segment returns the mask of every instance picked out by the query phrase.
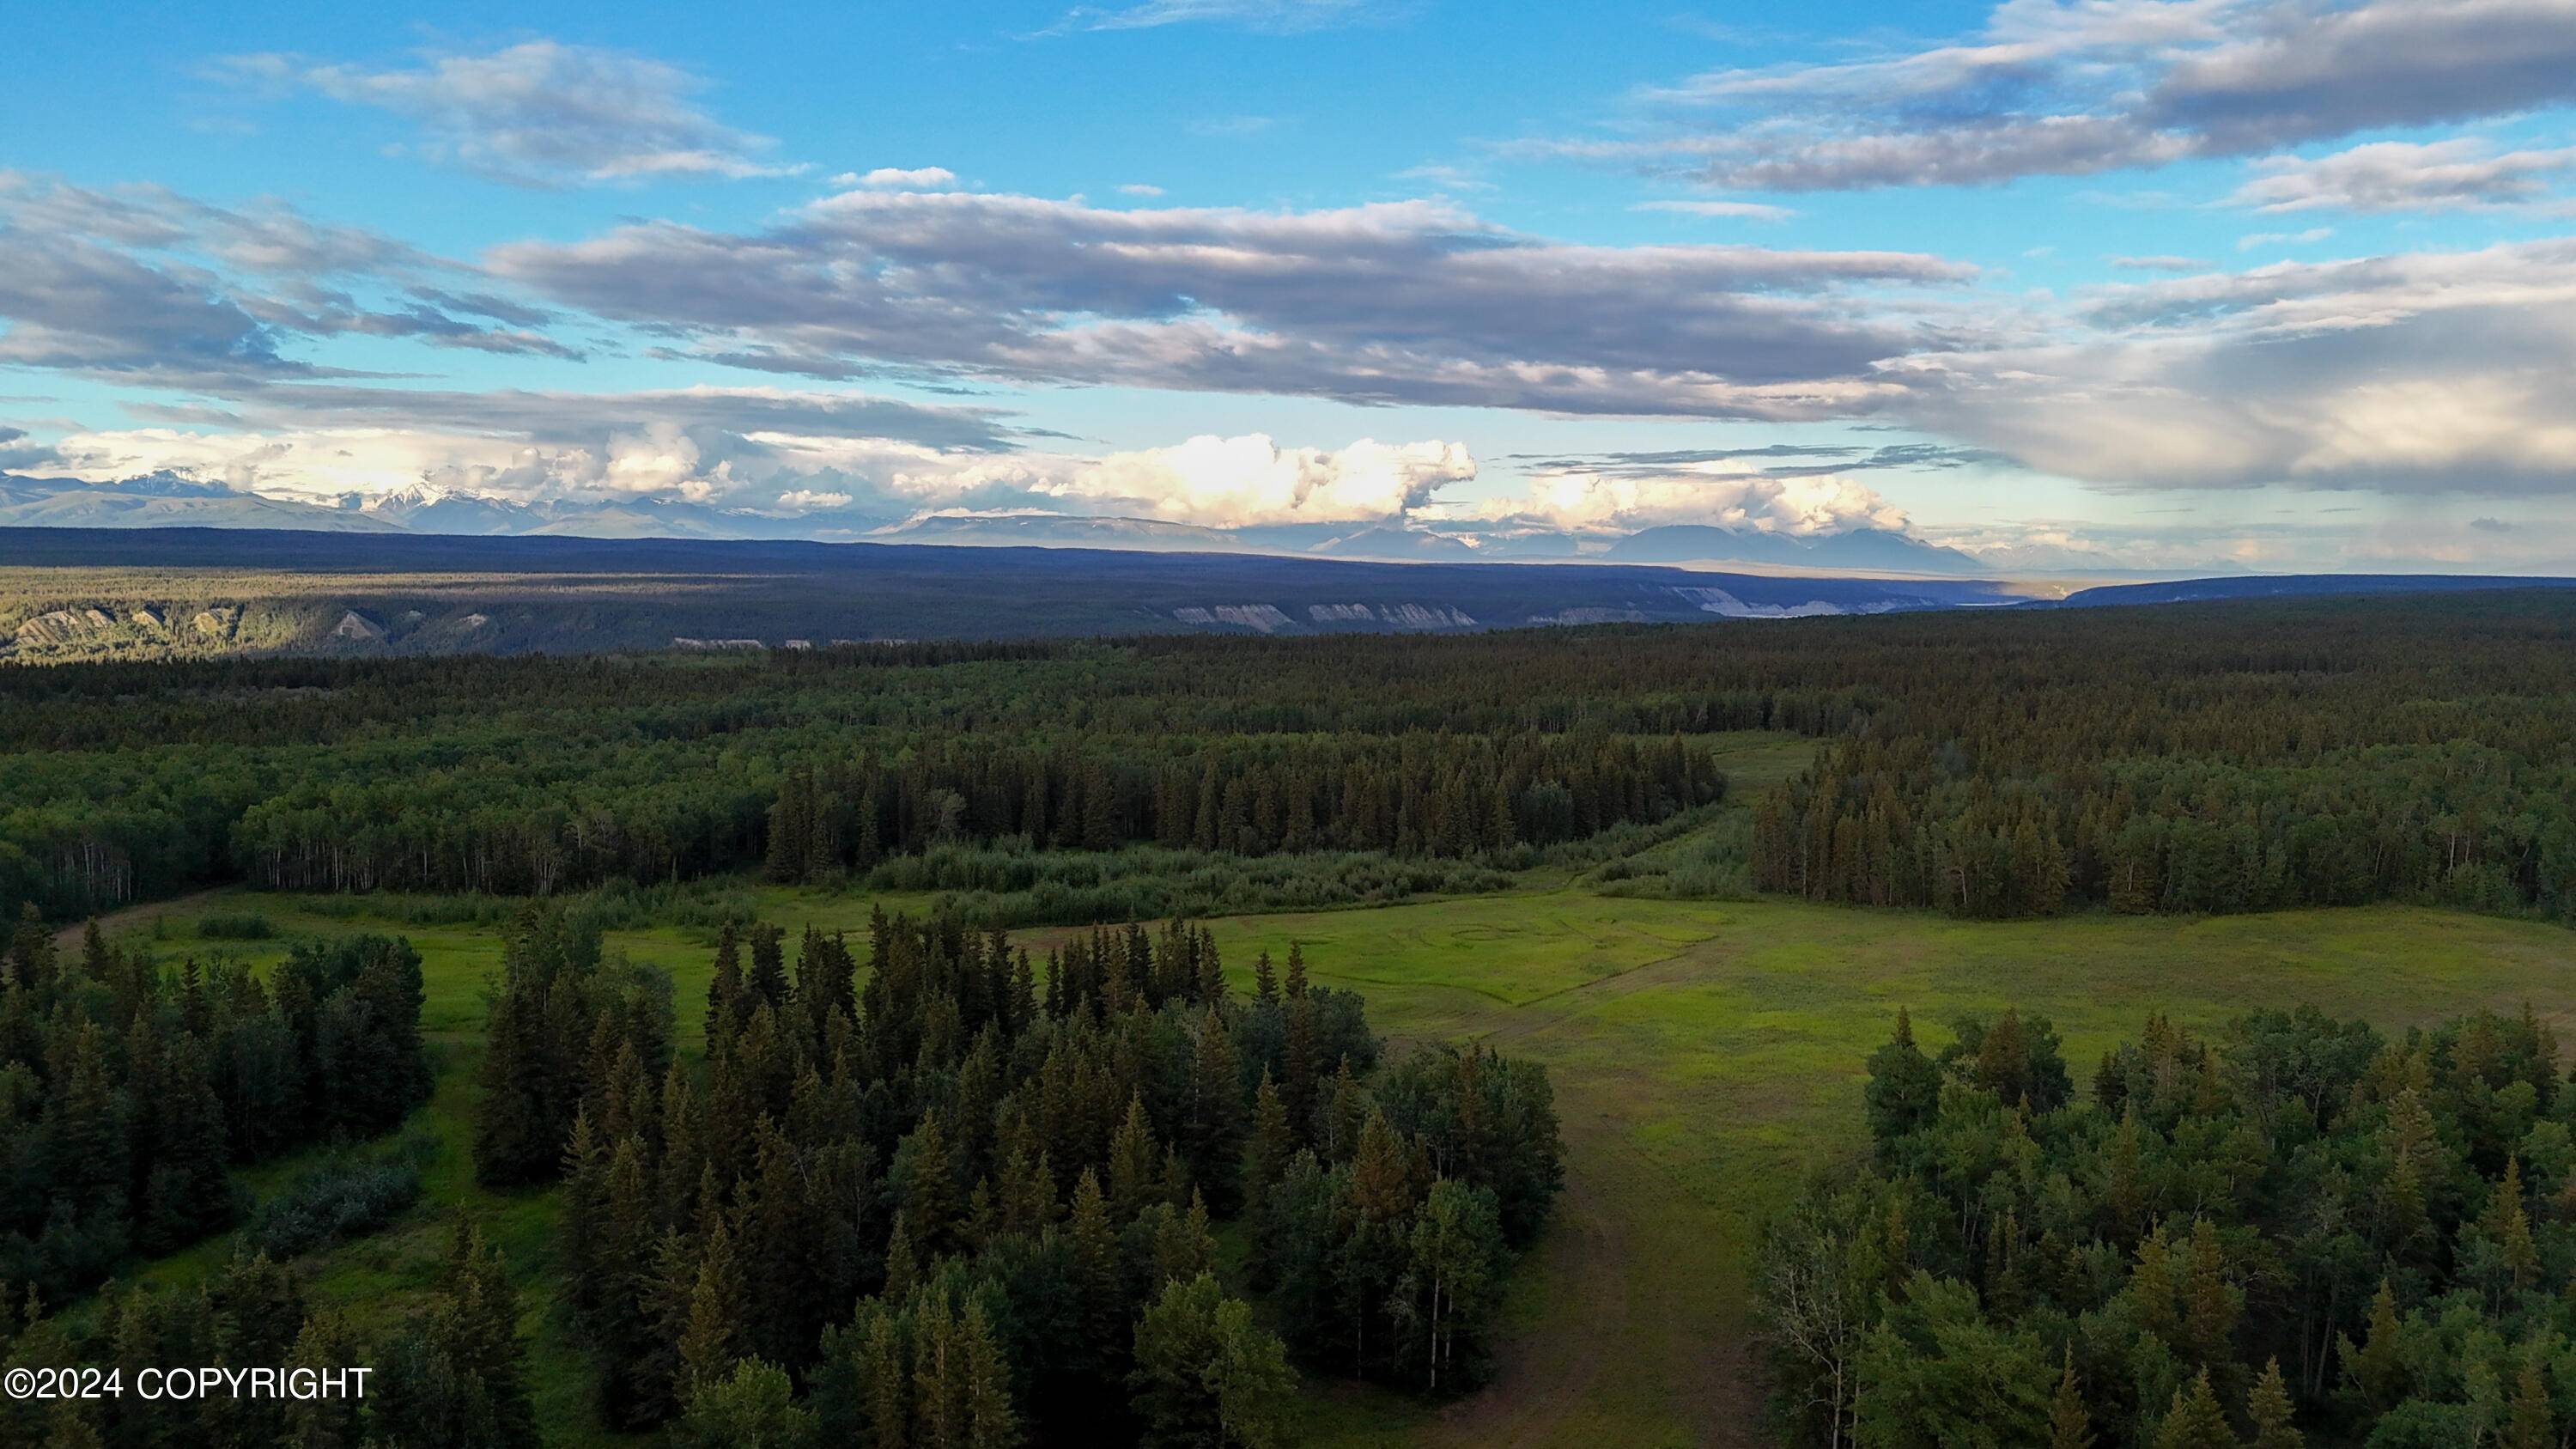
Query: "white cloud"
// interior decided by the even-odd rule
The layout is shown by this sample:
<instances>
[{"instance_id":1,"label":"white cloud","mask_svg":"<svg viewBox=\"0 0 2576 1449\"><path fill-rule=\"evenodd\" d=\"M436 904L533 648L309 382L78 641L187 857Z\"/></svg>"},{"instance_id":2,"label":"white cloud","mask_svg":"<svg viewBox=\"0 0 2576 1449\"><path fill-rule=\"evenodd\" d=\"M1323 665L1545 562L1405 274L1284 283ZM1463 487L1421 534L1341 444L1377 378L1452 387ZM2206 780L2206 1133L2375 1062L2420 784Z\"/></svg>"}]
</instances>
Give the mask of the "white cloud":
<instances>
[{"instance_id":1,"label":"white cloud","mask_svg":"<svg viewBox=\"0 0 2576 1449\"><path fill-rule=\"evenodd\" d=\"M1734 188L1803 191L2000 183L2024 176L2093 174L2209 156L2247 156L2370 130L2508 115L2576 99L2576 0L2002 0L1979 33L1947 43L1823 63L1713 71L1641 93L1643 105L1670 124L1664 135L1526 143L1524 151L1694 169L1702 180Z\"/></svg>"},{"instance_id":2,"label":"white cloud","mask_svg":"<svg viewBox=\"0 0 2576 1449\"><path fill-rule=\"evenodd\" d=\"M1735 201L1705 200L1653 200L1639 203L1630 208L1634 211L1675 213L1701 217L1742 219L1769 222L1785 221L1797 215L1794 209L1770 204Z\"/></svg>"},{"instance_id":3,"label":"white cloud","mask_svg":"<svg viewBox=\"0 0 2576 1449\"><path fill-rule=\"evenodd\" d=\"M617 51L536 39L486 54L433 54L415 69L374 69L277 54L239 56L222 63L223 74L269 87L309 90L345 103L375 107L406 116L422 126L424 155L520 185L625 182L671 177L748 177L786 174L796 169L762 160L772 141L722 125L693 101L704 82L678 66Z\"/></svg>"},{"instance_id":4,"label":"white cloud","mask_svg":"<svg viewBox=\"0 0 2576 1449\"><path fill-rule=\"evenodd\" d=\"M1147 183L1124 183L1116 188L1119 194L1142 198L1157 198L1166 194L1163 187Z\"/></svg>"},{"instance_id":5,"label":"white cloud","mask_svg":"<svg viewBox=\"0 0 2576 1449\"><path fill-rule=\"evenodd\" d=\"M844 173L832 179L836 185L853 185L879 189L934 190L952 187L958 179L954 173L943 167L931 166L911 169L880 167L861 174Z\"/></svg>"},{"instance_id":6,"label":"white cloud","mask_svg":"<svg viewBox=\"0 0 2576 1449\"><path fill-rule=\"evenodd\" d=\"M2549 180L2576 167L2576 148L2499 152L2486 141L2465 137L2426 143L2374 142L2320 158L2272 157L2253 162L2256 174L2234 192L2230 203L2269 213L2332 208L2361 212L2434 211L2525 205L2547 197Z\"/></svg>"},{"instance_id":7,"label":"white cloud","mask_svg":"<svg viewBox=\"0 0 2576 1449\"><path fill-rule=\"evenodd\" d=\"M1266 435L1231 437L1201 436L1173 446L1118 453L1076 467L1033 491L1083 506L1083 511L1125 513L1223 527L1289 523L1393 522L1429 502L1439 489L1475 478L1477 464L1464 443L1430 441L1389 445L1363 439L1338 450L1281 447Z\"/></svg>"},{"instance_id":8,"label":"white cloud","mask_svg":"<svg viewBox=\"0 0 2576 1449\"><path fill-rule=\"evenodd\" d=\"M533 437L425 426L75 430L39 448L50 471L99 483L162 471L278 496L323 499L384 494L420 482L523 502L652 498L807 513L856 509L885 520L941 509L1004 510L1143 517L1222 528L1279 523L1398 523L1432 503L1440 490L1476 477L1476 461L1463 443L1358 441L1338 449L1281 446L1265 435L1196 437L1174 445L1093 456L944 449L891 438L812 430L727 430L676 417L628 418Z\"/></svg>"},{"instance_id":9,"label":"white cloud","mask_svg":"<svg viewBox=\"0 0 2576 1449\"><path fill-rule=\"evenodd\" d=\"M564 304L695 341L702 358L816 376L853 376L866 364L926 365L1026 378L1581 412L1799 417L1861 408L1885 394L1872 365L1913 348L1924 325L1905 312L1908 291L1964 283L1974 269L1916 253L1776 250L1743 245L1579 246L1507 232L1448 202L1413 201L1304 212L1211 208L1103 208L1027 196L854 190L823 198L768 232L722 233L664 223L624 227L582 243L528 242L496 249L491 266ZM1958 310L1942 319L1952 331L1984 325Z\"/></svg>"},{"instance_id":10,"label":"white cloud","mask_svg":"<svg viewBox=\"0 0 2576 1449\"><path fill-rule=\"evenodd\" d=\"M1701 524L1803 537L1867 528L1902 531L1910 527L1906 513L1876 491L1851 479L1827 473L1790 477L1766 476L1759 472L1760 457L1710 457L1660 472L1600 471L1584 468L1544 469L1531 479L1526 498L1495 500L1464 511L1466 516L1537 523L1569 532L1620 532L1671 524Z\"/></svg>"},{"instance_id":11,"label":"white cloud","mask_svg":"<svg viewBox=\"0 0 2576 1449\"><path fill-rule=\"evenodd\" d=\"M853 500L853 495L846 492L822 491L807 489L795 489L780 494L776 500L779 505L801 511L837 509L848 506Z\"/></svg>"},{"instance_id":12,"label":"white cloud","mask_svg":"<svg viewBox=\"0 0 2576 1449\"><path fill-rule=\"evenodd\" d=\"M2239 251L2250 251L2262 248L2286 245L2309 245L2329 239L2335 234L2332 227L2314 227L2296 233L2272 232L2250 234L2240 238L2236 245Z\"/></svg>"},{"instance_id":13,"label":"white cloud","mask_svg":"<svg viewBox=\"0 0 2576 1449\"><path fill-rule=\"evenodd\" d=\"M2576 483L2576 419L2565 406L2566 378L2576 374L2576 240L2563 238L2467 251L2300 263L2102 288L2084 298L2051 343L1976 354L1914 357L1897 368L1910 384L1909 414L1918 425L2002 451L2035 469L2116 487L2245 488L2271 483L2407 494L2566 495Z\"/></svg>"}]
</instances>

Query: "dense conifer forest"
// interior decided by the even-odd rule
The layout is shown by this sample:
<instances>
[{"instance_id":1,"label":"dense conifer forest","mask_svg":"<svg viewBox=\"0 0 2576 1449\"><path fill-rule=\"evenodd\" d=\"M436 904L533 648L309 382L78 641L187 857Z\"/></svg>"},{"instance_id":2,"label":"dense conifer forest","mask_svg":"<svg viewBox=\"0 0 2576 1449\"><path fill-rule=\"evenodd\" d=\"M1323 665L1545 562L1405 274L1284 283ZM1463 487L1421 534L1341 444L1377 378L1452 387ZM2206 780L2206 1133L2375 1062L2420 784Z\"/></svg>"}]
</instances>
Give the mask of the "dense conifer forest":
<instances>
[{"instance_id":1,"label":"dense conifer forest","mask_svg":"<svg viewBox=\"0 0 2576 1449\"><path fill-rule=\"evenodd\" d=\"M2287 1449L2305 1443L2541 1449L2576 1431L2576 1108L2553 1031L2534 1017L2469 1016L2394 1038L2306 1007L2250 1013L2216 1040L2195 1039L2160 1017L2101 1059L2087 1093L2075 1093L2049 1021L2016 1013L1959 1022L1952 1042L1930 1055L1901 1016L1894 1040L1870 1058L1866 1098L1875 1157L1862 1169L1826 1177L1766 1238L1760 1284L1782 1424L1795 1445L2132 1445L2166 1449Z\"/></svg>"},{"instance_id":2,"label":"dense conifer forest","mask_svg":"<svg viewBox=\"0 0 2576 1449\"><path fill-rule=\"evenodd\" d=\"M29 901L59 919L226 880L305 889L532 893L759 868L780 880L860 879L887 860L980 843L1092 853L1141 843L1222 855L1527 864L1534 850L1714 802L1726 786L1692 736L1748 728L1798 731L1827 743L1811 773L1756 800L1750 866L1761 887L1815 898L2004 917L2082 908L2204 912L2399 899L2576 918L2576 600L2536 592L1979 616L1945 615L1446 637L890 645L741 658L645 656L104 664L0 671L0 904ZM1111 898L1090 919L1127 919Z\"/></svg>"},{"instance_id":3,"label":"dense conifer forest","mask_svg":"<svg viewBox=\"0 0 2576 1449\"><path fill-rule=\"evenodd\" d=\"M265 981L233 966L164 973L143 953L115 948L91 925L75 959L59 959L53 933L28 911L0 956L0 1282L14 1312L31 1302L60 1303L136 1260L169 1252L234 1224L235 1202L227 1171L321 1141L375 1136L396 1127L429 1093L430 1069L421 1049L421 960L405 942L376 936L300 947Z\"/></svg>"},{"instance_id":4,"label":"dense conifer forest","mask_svg":"<svg viewBox=\"0 0 2576 1449\"><path fill-rule=\"evenodd\" d=\"M1479 1048L1423 1047L1384 1061L1358 996L1309 982L1302 953L1255 962L1249 996L1229 993L1209 934L1188 924L1094 928L1034 958L999 934L877 914L866 939L729 924L718 934L701 1053L678 1051L669 977L604 952L597 928L559 909L530 906L509 927L475 1087L472 1171L496 1188L560 1185L563 1306L581 1326L598 1423L687 1445L1005 1446L1099 1441L1265 1447L1288 1443L1301 1367L1438 1400L1480 1384L1510 1262L1542 1229L1564 1173L1552 1094L1544 1071ZM16 1060L6 1070L38 1111L13 1136L11 1203L50 1204L42 1238L11 1235L0 1351L132 1250L164 1251L220 1225L170 1212L225 1203L224 1093L187 1073L266 1030L295 1101L252 1104L233 1121L294 1122L304 1138L380 1134L421 1097L417 1034L359 1040L382 995L402 996L407 947L377 939L295 952L266 1005L257 983L158 982L93 936L90 962L11 979L10 1023L51 992L57 1084ZM117 1288L94 1314L48 1321L45 1362L382 1366L365 1404L79 1401L53 1410L53 1442L491 1449L537 1444L516 1292L474 1226L461 1223L429 1310L391 1339L365 1344L256 1243L192 1288ZM1215 1232L1239 1222L1249 1263L1221 1265ZM40 1438L39 1407L6 1404L0 1422ZM1261 1314L1220 1284L1220 1269L1268 1300ZM112 1053L94 1017L134 1022Z\"/></svg>"}]
</instances>

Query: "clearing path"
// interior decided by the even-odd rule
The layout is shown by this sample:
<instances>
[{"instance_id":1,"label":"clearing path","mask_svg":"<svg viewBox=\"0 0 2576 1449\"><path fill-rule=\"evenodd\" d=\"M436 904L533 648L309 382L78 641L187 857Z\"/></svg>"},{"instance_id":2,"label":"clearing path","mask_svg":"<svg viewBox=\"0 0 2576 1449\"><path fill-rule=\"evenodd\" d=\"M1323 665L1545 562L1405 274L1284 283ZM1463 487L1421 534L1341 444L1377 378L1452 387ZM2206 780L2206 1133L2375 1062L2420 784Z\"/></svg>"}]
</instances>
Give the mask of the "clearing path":
<instances>
[{"instance_id":1,"label":"clearing path","mask_svg":"<svg viewBox=\"0 0 2576 1449\"><path fill-rule=\"evenodd\" d=\"M232 887L215 887L182 896L131 905L95 918L103 933L113 936L147 926L153 919L166 916L194 916ZM70 953L79 949L87 922L65 926L56 935L57 952Z\"/></svg>"},{"instance_id":2,"label":"clearing path","mask_svg":"<svg viewBox=\"0 0 2576 1449\"><path fill-rule=\"evenodd\" d=\"M1718 965L1717 953L1694 948L1500 1011L1479 1041L1550 1065L1567 1152L1567 1185L1546 1242L1521 1268L1541 1295L1538 1314L1507 1340L1494 1384L1442 1414L1431 1440L1460 1445L1532 1446L1582 1443L1752 1445L1762 1396L1738 1326L1715 1314L1722 1303L1742 1301L1719 1243L1742 1237L1742 1225L1717 1221L1724 1209L1643 1147L1640 1108L1655 1097L1622 1072L1585 1071L1582 1021L1610 1003L1701 981Z\"/></svg>"},{"instance_id":3,"label":"clearing path","mask_svg":"<svg viewBox=\"0 0 2576 1449\"><path fill-rule=\"evenodd\" d=\"M1998 924L1779 901L1697 902L1610 898L1570 889L1212 923L1230 969L1246 973L1253 953L1301 943L1316 980L1365 989L1372 1023L1391 1036L1427 1041L1483 1041L1549 1069L1565 1142L1568 1184L1549 1232L1521 1263L1499 1326L1500 1371L1492 1387L1442 1409L1410 1412L1392 1395L1317 1440L1344 1449L1413 1443L1577 1448L1763 1444L1750 1289L1758 1228L1825 1161L1863 1146L1863 1065L1904 1005L1934 1047L1961 1014L1996 1015L2007 1003L2054 1019L2068 1061L2083 1065L2159 1011L2189 1031L2213 1033L2250 1008L2305 1001L2390 1028L2478 1009L2576 1012L2569 936L2555 925L2390 906L2189 920L2090 916Z\"/></svg>"}]
</instances>

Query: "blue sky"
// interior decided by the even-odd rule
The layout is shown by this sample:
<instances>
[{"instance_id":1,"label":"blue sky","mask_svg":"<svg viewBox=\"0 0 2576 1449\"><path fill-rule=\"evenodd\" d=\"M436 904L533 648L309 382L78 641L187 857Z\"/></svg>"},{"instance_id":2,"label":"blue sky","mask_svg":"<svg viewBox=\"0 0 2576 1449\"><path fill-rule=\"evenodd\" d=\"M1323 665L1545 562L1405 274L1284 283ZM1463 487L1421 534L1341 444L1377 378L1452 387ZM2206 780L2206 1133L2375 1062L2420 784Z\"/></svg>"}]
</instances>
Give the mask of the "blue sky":
<instances>
[{"instance_id":1,"label":"blue sky","mask_svg":"<svg viewBox=\"0 0 2576 1449\"><path fill-rule=\"evenodd\" d=\"M104 6L20 24L0 133L0 468L97 480L166 468L283 496L380 492L416 479L520 498L672 497L807 518L816 537L857 537L922 511L1043 509L1211 524L1438 528L1501 550L1515 539L1701 521L1795 533L1896 526L2021 567L2576 569L2576 0L2010 0L2010 4L1472 5L1445 0L1114 0L1102 5L820 6Z\"/></svg>"}]
</instances>

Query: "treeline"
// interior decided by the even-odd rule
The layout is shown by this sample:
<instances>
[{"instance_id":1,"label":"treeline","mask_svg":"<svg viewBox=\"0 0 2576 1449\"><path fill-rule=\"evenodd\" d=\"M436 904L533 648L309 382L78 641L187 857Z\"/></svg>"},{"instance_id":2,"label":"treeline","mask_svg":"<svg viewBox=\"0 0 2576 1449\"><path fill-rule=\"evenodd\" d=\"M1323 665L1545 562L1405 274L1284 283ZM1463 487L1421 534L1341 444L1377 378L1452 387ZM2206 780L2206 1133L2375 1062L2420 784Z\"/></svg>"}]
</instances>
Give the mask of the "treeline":
<instances>
[{"instance_id":1,"label":"treeline","mask_svg":"<svg viewBox=\"0 0 2576 1449\"><path fill-rule=\"evenodd\" d=\"M2045 612L1915 614L1749 626L1618 626L1455 637L1188 639L784 652L759 658L654 657L239 660L0 669L0 907L29 898L57 919L218 880L316 888L544 893L618 880L652 883L763 865L789 879L828 875L947 842L1081 850L1148 841L1214 851L1360 850L1416 859L1473 859L1670 816L1719 790L1691 737L1731 729L1792 730L1828 741L1815 772L1762 801L1753 866L1768 889L1990 917L2086 906L2189 912L2396 898L2576 918L2576 597L2544 591Z\"/></svg>"},{"instance_id":2,"label":"treeline","mask_svg":"<svg viewBox=\"0 0 2576 1449\"><path fill-rule=\"evenodd\" d=\"M1754 809L1753 862L1758 886L1826 901L1930 908L1969 918L2044 915L2087 905L2127 912L2218 913L2389 900L2425 901L2493 912L2535 911L2576 921L2576 766L2537 767L2494 750L2457 743L2375 751L2358 760L2263 766L2213 760L2122 761L2019 780L1961 772L1927 741L1866 739L1841 746Z\"/></svg>"},{"instance_id":3,"label":"treeline","mask_svg":"<svg viewBox=\"0 0 2576 1449\"><path fill-rule=\"evenodd\" d=\"M1719 797L1724 782L1679 736L1767 717L1763 700L1684 699L1669 682L1651 699L1584 657L1495 642L1483 660L1426 658L1424 679L1352 688L1381 668L1340 654L1324 642L1249 674L1227 653L1148 643L827 650L757 659L649 658L209 661L0 670L0 747L21 767L0 778L0 905L31 899L57 919L225 880L299 889L553 893L623 879L647 884L766 865L791 876L854 870L934 844L1010 842L1095 850L1147 840L1241 854L1338 850L1451 860L1658 819ZM1523 691L1495 693L1486 670L1529 664Z\"/></svg>"},{"instance_id":4,"label":"treeline","mask_svg":"<svg viewBox=\"0 0 2576 1449\"><path fill-rule=\"evenodd\" d=\"M376 1136L396 1126L427 1094L431 1075L420 1042L421 959L404 941L370 936L298 947L264 982L237 965L163 973L144 950L110 947L92 924L75 959L58 961L52 933L29 910L0 957L0 1298L60 1303L94 1286L132 1258L164 1254L231 1225L236 1210L227 1170L321 1141Z\"/></svg>"},{"instance_id":5,"label":"treeline","mask_svg":"<svg viewBox=\"0 0 2576 1449\"><path fill-rule=\"evenodd\" d=\"M951 922L877 919L861 948L809 929L794 948L773 927L723 933L705 1009L703 1066L679 1053L668 995L544 912L514 927L498 990L474 1140L477 1174L496 1185L563 1176L568 1298L589 1346L601 1419L621 1430L671 1424L677 1443L1015 1444L1029 1440L1268 1445L1287 1442L1293 1359L1435 1393L1474 1383L1510 1253L1542 1223L1562 1170L1544 1074L1482 1053L1426 1052L1383 1070L1358 997L1309 983L1295 953L1278 974L1264 957L1248 999L1227 992L1212 939L1194 927L1095 929L1034 962L1027 951ZM1214 1225L1241 1214L1252 1223L1260 1282L1279 1298L1285 1342L1220 1285Z\"/></svg>"},{"instance_id":6,"label":"treeline","mask_svg":"<svg viewBox=\"0 0 2576 1449\"><path fill-rule=\"evenodd\" d=\"M788 768L767 817L766 871L774 880L809 881L872 868L884 857L962 841L1020 838L1042 847L1108 850L1130 841L1251 856L1329 850L1458 857L1585 837L1619 822L1645 823L1723 798L1726 782L1706 751L1683 740L1552 735L1458 736L1416 732L1389 739L1299 736L1222 738L1180 760L1133 744L1116 751L1078 740L1047 748L1015 748L986 740L929 742L890 760L873 755Z\"/></svg>"},{"instance_id":7,"label":"treeline","mask_svg":"<svg viewBox=\"0 0 2576 1449\"><path fill-rule=\"evenodd\" d=\"M2107 611L2104 615L1882 620L1815 651L1819 672L1867 685L1868 701L1809 771L1756 803L1752 866L1759 887L1829 901L1928 908L1968 917L2040 915L2087 906L2134 912L2225 912L2399 899L2576 921L2576 737L2576 605L2543 593L2485 597Z\"/></svg>"},{"instance_id":8,"label":"treeline","mask_svg":"<svg viewBox=\"0 0 2576 1449\"><path fill-rule=\"evenodd\" d=\"M2252 1013L2212 1043L2152 1017L2139 1037L2105 1054L2086 1093L2076 1093L2049 1022L2016 1014L1961 1022L1954 1042L1927 1055L1901 1013L1893 1041L1870 1058L1866 1096L1873 1150L1867 1166L1826 1178L1765 1233L1757 1285L1782 1427L1795 1445L2100 1444L2159 1449L2290 1449L2303 1445L2556 1447L2576 1430L2576 1102L2546 1023L2478 1014L2394 1039L2305 1007Z\"/></svg>"}]
</instances>

